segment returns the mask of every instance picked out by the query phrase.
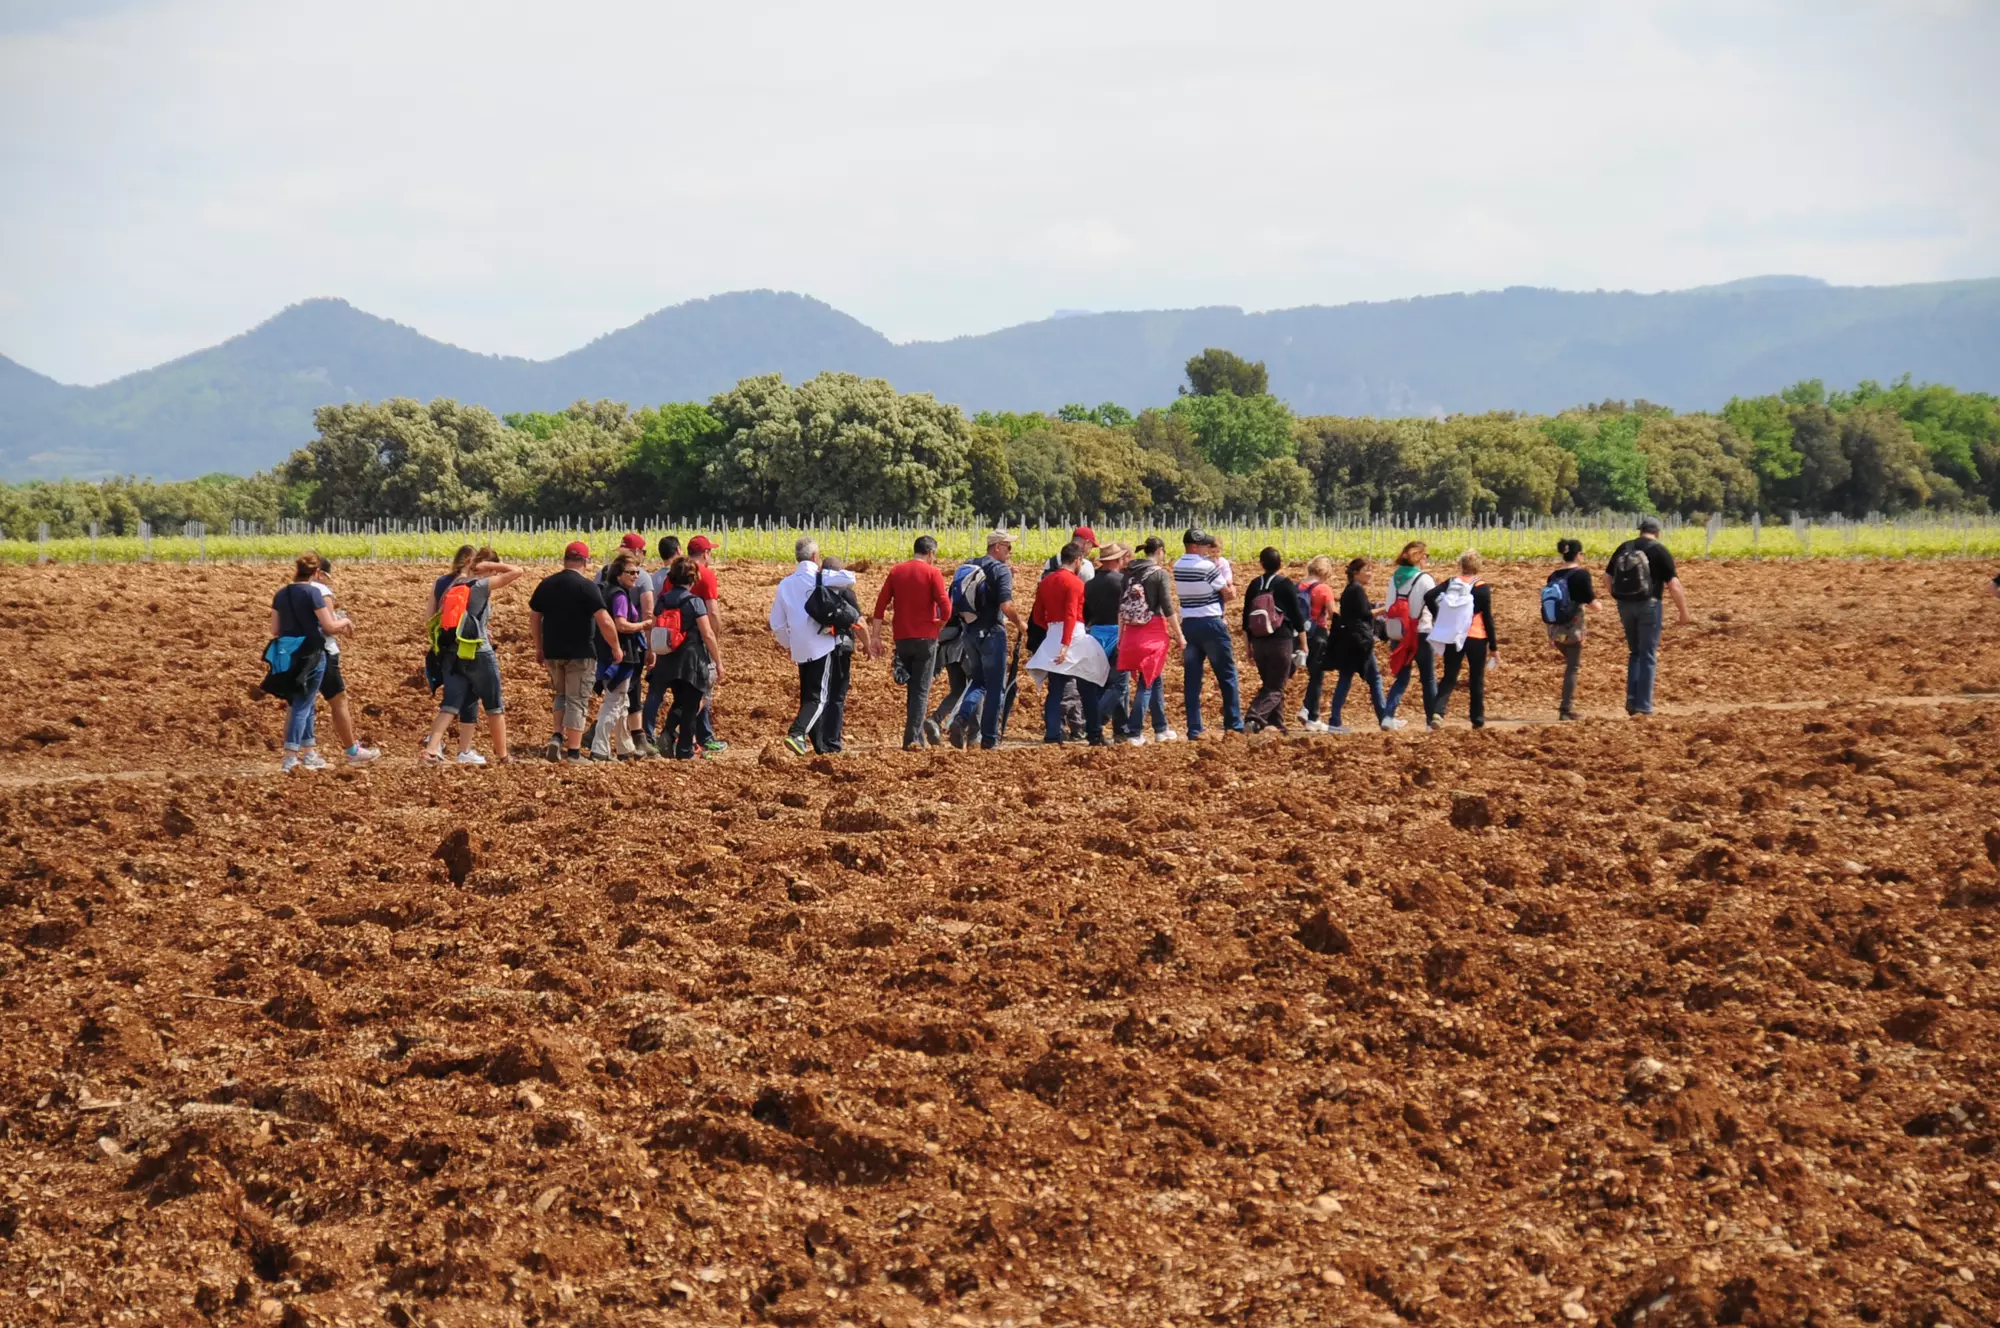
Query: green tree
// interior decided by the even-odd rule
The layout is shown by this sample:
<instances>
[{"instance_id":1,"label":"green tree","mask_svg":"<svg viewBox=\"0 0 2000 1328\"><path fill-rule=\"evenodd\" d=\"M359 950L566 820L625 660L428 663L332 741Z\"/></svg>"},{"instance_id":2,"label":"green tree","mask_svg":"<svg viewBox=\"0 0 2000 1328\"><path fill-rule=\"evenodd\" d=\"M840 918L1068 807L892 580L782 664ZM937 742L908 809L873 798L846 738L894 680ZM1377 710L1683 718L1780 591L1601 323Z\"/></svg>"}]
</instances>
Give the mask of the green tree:
<instances>
[{"instance_id":1,"label":"green tree","mask_svg":"<svg viewBox=\"0 0 2000 1328\"><path fill-rule=\"evenodd\" d=\"M968 475L972 508L976 514L997 521L1016 509L1018 487L1009 469L1009 436L1003 429L988 425L974 425L968 451Z\"/></svg>"},{"instance_id":2,"label":"green tree","mask_svg":"<svg viewBox=\"0 0 2000 1328\"><path fill-rule=\"evenodd\" d=\"M702 403L682 402L641 409L634 422L638 432L630 447L630 464L648 496L647 509L663 512L694 512L728 503L711 503L705 484L705 467L713 460L726 433L720 420Z\"/></svg>"},{"instance_id":3,"label":"green tree","mask_svg":"<svg viewBox=\"0 0 2000 1328\"><path fill-rule=\"evenodd\" d=\"M1239 397L1256 397L1269 393L1268 374L1263 362L1251 362L1225 349L1209 348L1188 360L1185 367L1188 384L1187 393L1197 396L1211 396L1226 393Z\"/></svg>"},{"instance_id":4,"label":"green tree","mask_svg":"<svg viewBox=\"0 0 2000 1328\"><path fill-rule=\"evenodd\" d=\"M1723 408L1722 417L1750 446L1748 464L1759 480L1761 491L1770 496L1787 492L1799 477L1805 459L1795 443L1791 414L1796 407L1778 395L1753 398L1732 398Z\"/></svg>"},{"instance_id":5,"label":"green tree","mask_svg":"<svg viewBox=\"0 0 2000 1328\"><path fill-rule=\"evenodd\" d=\"M1273 457L1293 455L1291 415L1285 405L1269 395L1238 396L1230 391L1178 397L1167 409L1186 420L1204 459L1226 474L1245 474Z\"/></svg>"},{"instance_id":6,"label":"green tree","mask_svg":"<svg viewBox=\"0 0 2000 1328\"><path fill-rule=\"evenodd\" d=\"M1636 442L1647 461L1646 474L1653 508L1683 514L1750 511L1757 503L1759 485L1753 472L1724 443L1736 441L1728 425L1717 417L1694 415L1676 417L1660 414L1644 418Z\"/></svg>"},{"instance_id":7,"label":"green tree","mask_svg":"<svg viewBox=\"0 0 2000 1328\"><path fill-rule=\"evenodd\" d=\"M1294 457L1280 456L1265 461L1247 475L1233 477L1228 481L1227 500L1233 510L1246 515L1303 515L1312 511L1313 477Z\"/></svg>"},{"instance_id":8,"label":"green tree","mask_svg":"<svg viewBox=\"0 0 2000 1328\"><path fill-rule=\"evenodd\" d=\"M1565 414L1542 424L1544 433L1575 458L1577 478L1569 505L1585 511L1613 510L1627 512L1652 510L1647 458L1636 443L1644 417L1630 412L1619 414Z\"/></svg>"},{"instance_id":9,"label":"green tree","mask_svg":"<svg viewBox=\"0 0 2000 1328\"><path fill-rule=\"evenodd\" d=\"M1836 494L1844 489L1852 475L1852 467L1842 447L1840 417L1823 404L1809 403L1796 406L1790 414L1794 443L1800 458L1800 468L1796 477L1777 496L1795 510L1810 513L1830 510Z\"/></svg>"},{"instance_id":10,"label":"green tree","mask_svg":"<svg viewBox=\"0 0 2000 1328\"><path fill-rule=\"evenodd\" d=\"M1071 451L1064 439L1052 429L1044 427L1025 433L1010 442L1007 453L1009 470L1017 492L1016 511L1028 517L1058 516L1073 512L1077 505L1077 492Z\"/></svg>"},{"instance_id":11,"label":"green tree","mask_svg":"<svg viewBox=\"0 0 2000 1328\"><path fill-rule=\"evenodd\" d=\"M1065 404L1057 413L1056 419L1066 422L1095 424L1110 428L1123 428L1132 424L1134 418L1131 412L1113 402L1106 401L1093 408L1077 403Z\"/></svg>"},{"instance_id":12,"label":"green tree","mask_svg":"<svg viewBox=\"0 0 2000 1328\"><path fill-rule=\"evenodd\" d=\"M1849 516L1859 517L1875 511L1892 515L1923 506L1931 497L1933 487L1927 474L1929 455L1895 410L1863 405L1841 417L1840 445L1850 467L1849 481L1835 492L1835 500Z\"/></svg>"}]
</instances>

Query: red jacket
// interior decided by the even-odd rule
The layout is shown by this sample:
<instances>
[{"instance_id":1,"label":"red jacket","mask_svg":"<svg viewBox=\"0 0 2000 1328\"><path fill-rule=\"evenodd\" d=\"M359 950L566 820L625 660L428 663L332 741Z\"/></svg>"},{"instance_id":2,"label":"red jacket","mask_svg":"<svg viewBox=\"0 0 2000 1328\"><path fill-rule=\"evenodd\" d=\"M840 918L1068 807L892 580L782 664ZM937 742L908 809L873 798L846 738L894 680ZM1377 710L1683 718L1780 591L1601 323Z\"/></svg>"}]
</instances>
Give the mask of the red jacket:
<instances>
[{"instance_id":1,"label":"red jacket","mask_svg":"<svg viewBox=\"0 0 2000 1328\"><path fill-rule=\"evenodd\" d=\"M1074 573L1062 567L1043 576L1037 587L1030 620L1033 624L1052 629L1059 623L1063 626L1062 645L1070 645L1083 614L1084 582Z\"/></svg>"},{"instance_id":2,"label":"red jacket","mask_svg":"<svg viewBox=\"0 0 2000 1328\"><path fill-rule=\"evenodd\" d=\"M891 568L879 593L872 616L879 621L893 602L894 611L892 624L893 640L936 639L941 625L950 617L950 605L946 585L941 572L932 564L912 558Z\"/></svg>"}]
</instances>

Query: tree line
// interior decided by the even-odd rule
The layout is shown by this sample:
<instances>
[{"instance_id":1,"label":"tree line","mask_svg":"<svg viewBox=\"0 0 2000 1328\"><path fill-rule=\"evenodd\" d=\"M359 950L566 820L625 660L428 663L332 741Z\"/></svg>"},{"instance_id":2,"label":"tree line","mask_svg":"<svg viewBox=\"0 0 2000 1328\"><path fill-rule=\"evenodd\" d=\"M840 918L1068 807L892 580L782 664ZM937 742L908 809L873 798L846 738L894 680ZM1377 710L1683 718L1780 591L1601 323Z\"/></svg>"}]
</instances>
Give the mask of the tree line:
<instances>
[{"instance_id":1,"label":"tree line","mask_svg":"<svg viewBox=\"0 0 2000 1328\"><path fill-rule=\"evenodd\" d=\"M1815 379L1767 396L1733 399L1719 411L1682 414L1649 403L1609 401L1545 416L1506 412L1433 418L1297 417L1270 392L1265 366L1213 348L1187 362L1187 384L1171 404L1133 412L1116 404L973 415L879 380L829 372L795 385L774 374L747 379L708 401L633 408L615 401L578 402L562 412L505 415L448 399L342 403L317 410L315 438L270 473L169 483L130 479L26 484L0 488L0 523L10 535L81 533L92 521L111 534L198 520L214 528L236 520L580 520L672 512L775 520L801 516L903 519L1178 512L1512 517L1600 511L1861 516L1927 510L1987 512L2000 504L2000 398L1904 380L1833 393Z\"/></svg>"}]
</instances>

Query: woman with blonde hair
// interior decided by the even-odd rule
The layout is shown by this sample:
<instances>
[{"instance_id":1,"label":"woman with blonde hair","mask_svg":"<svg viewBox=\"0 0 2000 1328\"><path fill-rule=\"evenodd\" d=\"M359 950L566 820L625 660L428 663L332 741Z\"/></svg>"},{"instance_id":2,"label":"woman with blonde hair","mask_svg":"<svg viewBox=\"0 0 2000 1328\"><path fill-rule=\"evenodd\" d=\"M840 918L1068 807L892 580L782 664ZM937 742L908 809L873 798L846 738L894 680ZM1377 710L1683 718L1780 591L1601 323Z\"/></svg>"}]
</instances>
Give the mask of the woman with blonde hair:
<instances>
[{"instance_id":1,"label":"woman with blonde hair","mask_svg":"<svg viewBox=\"0 0 2000 1328\"><path fill-rule=\"evenodd\" d=\"M1444 652L1444 671L1429 728L1439 729L1463 663L1468 675L1469 713L1473 729L1485 727L1484 680L1488 659L1497 660L1498 640L1491 608L1491 588L1479 577L1484 562L1477 550L1467 550L1458 559L1459 573L1427 594L1424 604L1433 621L1430 636L1431 648Z\"/></svg>"},{"instance_id":2,"label":"woman with blonde hair","mask_svg":"<svg viewBox=\"0 0 2000 1328\"><path fill-rule=\"evenodd\" d=\"M1326 727L1318 719L1325 675L1329 666L1327 658L1330 634L1336 615L1337 592L1332 583L1335 569L1332 558L1318 554L1307 563L1308 627L1306 637L1307 681L1299 717L1308 732L1322 732Z\"/></svg>"},{"instance_id":3,"label":"woman with blonde hair","mask_svg":"<svg viewBox=\"0 0 2000 1328\"><path fill-rule=\"evenodd\" d=\"M1428 556L1427 544L1415 539L1403 545L1390 576L1381 613L1386 638L1391 648L1389 667L1391 679L1386 698L1387 715L1394 719L1410 680L1413 666L1417 672L1427 722L1433 715L1437 689L1434 659L1428 646L1433 617L1425 605L1428 594L1438 583L1422 567Z\"/></svg>"}]
</instances>

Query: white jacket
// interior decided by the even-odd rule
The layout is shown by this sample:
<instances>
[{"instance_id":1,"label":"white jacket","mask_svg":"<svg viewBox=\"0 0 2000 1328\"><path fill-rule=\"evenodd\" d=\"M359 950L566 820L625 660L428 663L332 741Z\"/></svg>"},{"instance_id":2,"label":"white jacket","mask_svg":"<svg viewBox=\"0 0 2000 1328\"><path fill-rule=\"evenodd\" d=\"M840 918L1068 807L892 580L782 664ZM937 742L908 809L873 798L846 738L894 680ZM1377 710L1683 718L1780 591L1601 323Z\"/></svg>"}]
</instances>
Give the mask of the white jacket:
<instances>
[{"instance_id":1,"label":"white jacket","mask_svg":"<svg viewBox=\"0 0 2000 1328\"><path fill-rule=\"evenodd\" d=\"M817 564L803 561L779 583L768 621L771 631L779 644L789 650L795 663L802 665L824 657L834 650L838 640L805 612L805 604L814 591L816 578L833 588L854 586L857 578L846 570L821 572Z\"/></svg>"}]
</instances>

